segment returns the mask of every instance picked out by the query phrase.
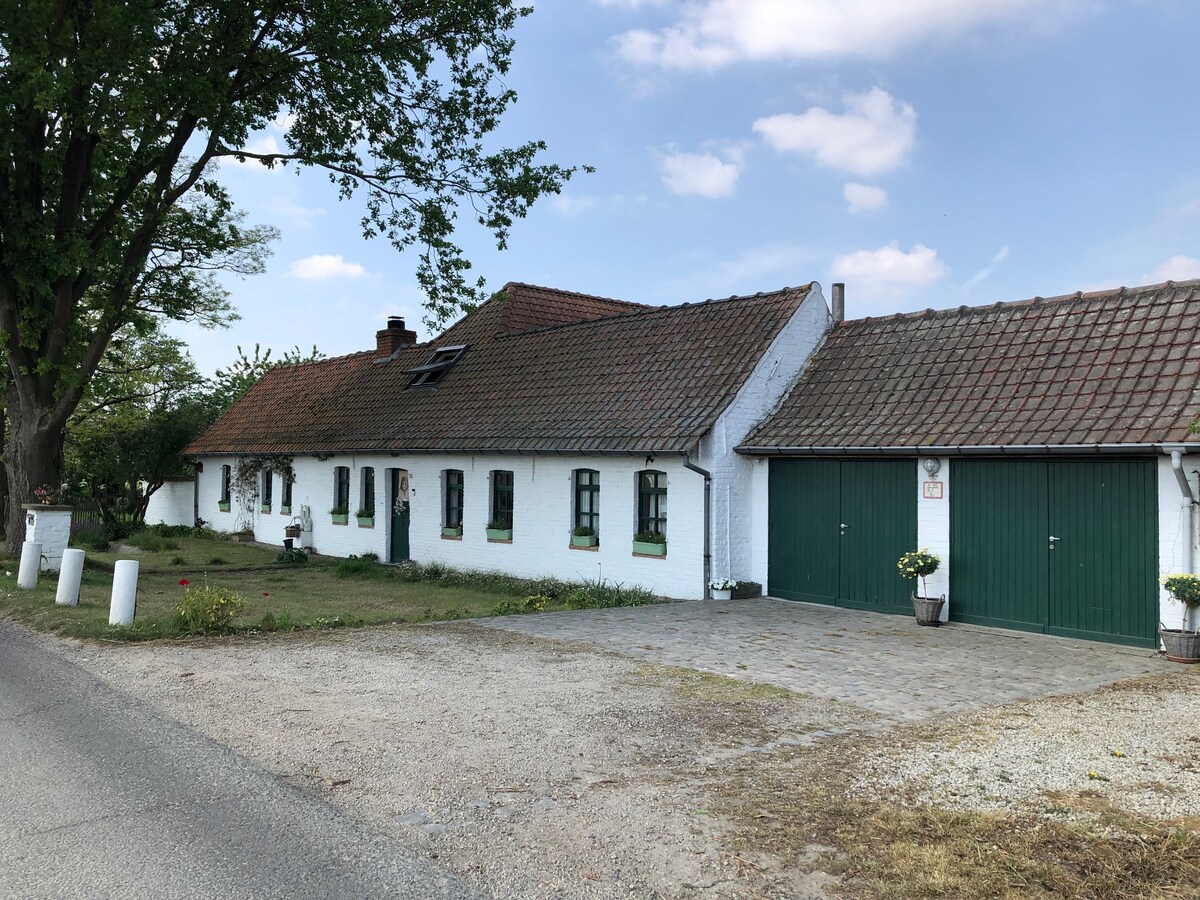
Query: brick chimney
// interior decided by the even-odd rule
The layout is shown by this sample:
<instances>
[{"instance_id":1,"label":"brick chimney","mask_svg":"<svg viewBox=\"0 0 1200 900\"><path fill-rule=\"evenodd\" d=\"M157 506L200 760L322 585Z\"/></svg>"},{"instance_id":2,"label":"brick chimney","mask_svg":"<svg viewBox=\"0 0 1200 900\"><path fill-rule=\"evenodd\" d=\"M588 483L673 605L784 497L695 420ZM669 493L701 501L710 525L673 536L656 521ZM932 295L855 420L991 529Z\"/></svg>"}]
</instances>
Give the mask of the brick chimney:
<instances>
[{"instance_id":1,"label":"brick chimney","mask_svg":"<svg viewBox=\"0 0 1200 900\"><path fill-rule=\"evenodd\" d=\"M397 316L390 316L387 321L387 327L376 332L377 345L376 358L387 358L393 355L397 350L416 345L416 332L406 329L404 319Z\"/></svg>"}]
</instances>

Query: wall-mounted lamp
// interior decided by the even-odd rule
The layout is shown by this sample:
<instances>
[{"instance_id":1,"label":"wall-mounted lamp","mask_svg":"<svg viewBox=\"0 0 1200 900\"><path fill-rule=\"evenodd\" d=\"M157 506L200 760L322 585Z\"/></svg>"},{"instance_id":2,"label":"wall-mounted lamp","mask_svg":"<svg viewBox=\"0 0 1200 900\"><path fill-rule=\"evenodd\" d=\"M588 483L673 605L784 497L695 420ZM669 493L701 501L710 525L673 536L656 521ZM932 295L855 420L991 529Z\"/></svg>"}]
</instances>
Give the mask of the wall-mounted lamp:
<instances>
[{"instance_id":1,"label":"wall-mounted lamp","mask_svg":"<svg viewBox=\"0 0 1200 900\"><path fill-rule=\"evenodd\" d=\"M936 458L931 457L923 460L922 467L929 477L935 477L940 470L941 466L940 460Z\"/></svg>"},{"instance_id":2,"label":"wall-mounted lamp","mask_svg":"<svg viewBox=\"0 0 1200 900\"><path fill-rule=\"evenodd\" d=\"M654 464L655 458L653 455L647 455L645 459L645 466L649 466Z\"/></svg>"}]
</instances>

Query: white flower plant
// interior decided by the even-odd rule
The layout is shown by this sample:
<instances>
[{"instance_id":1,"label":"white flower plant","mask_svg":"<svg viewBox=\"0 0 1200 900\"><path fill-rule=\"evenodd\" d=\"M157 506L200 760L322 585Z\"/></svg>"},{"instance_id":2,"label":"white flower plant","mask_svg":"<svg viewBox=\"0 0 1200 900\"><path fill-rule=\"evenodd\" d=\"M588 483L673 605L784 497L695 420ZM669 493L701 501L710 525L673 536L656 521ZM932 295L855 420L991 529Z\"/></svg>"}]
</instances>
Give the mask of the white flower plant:
<instances>
[{"instance_id":1,"label":"white flower plant","mask_svg":"<svg viewBox=\"0 0 1200 900\"><path fill-rule=\"evenodd\" d=\"M733 590L737 588L738 582L728 578L723 578L710 582L709 586L710 590L716 591Z\"/></svg>"}]
</instances>

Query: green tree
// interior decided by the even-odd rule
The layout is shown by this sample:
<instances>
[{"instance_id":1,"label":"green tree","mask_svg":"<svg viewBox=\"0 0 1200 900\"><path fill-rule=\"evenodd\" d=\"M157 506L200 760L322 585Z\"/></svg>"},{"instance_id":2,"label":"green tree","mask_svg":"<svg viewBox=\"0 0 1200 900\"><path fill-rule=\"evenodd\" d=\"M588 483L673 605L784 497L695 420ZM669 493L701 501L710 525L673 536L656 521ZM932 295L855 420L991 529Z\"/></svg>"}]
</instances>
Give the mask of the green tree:
<instances>
[{"instance_id":1,"label":"green tree","mask_svg":"<svg viewBox=\"0 0 1200 900\"><path fill-rule=\"evenodd\" d=\"M344 197L365 193L363 231L419 251L418 275L435 319L445 318L483 289L467 283L468 264L452 239L456 216L467 211L504 246L509 228L542 193L557 192L575 170L536 162L542 142L495 148L486 144L515 95L503 82L513 45L510 32L521 14L510 0L270 0L252 5L236 0L0 0L0 335L8 361L6 469L14 498L28 498L36 484L58 481L60 438L116 332L142 315L209 321L229 313L225 297L204 274L213 261L232 267L256 262L246 235L212 164L223 157L322 167ZM283 116L290 122L280 152L253 153L244 149L253 133ZM23 518L10 512L9 545L14 548L23 534Z\"/></svg>"}]
</instances>

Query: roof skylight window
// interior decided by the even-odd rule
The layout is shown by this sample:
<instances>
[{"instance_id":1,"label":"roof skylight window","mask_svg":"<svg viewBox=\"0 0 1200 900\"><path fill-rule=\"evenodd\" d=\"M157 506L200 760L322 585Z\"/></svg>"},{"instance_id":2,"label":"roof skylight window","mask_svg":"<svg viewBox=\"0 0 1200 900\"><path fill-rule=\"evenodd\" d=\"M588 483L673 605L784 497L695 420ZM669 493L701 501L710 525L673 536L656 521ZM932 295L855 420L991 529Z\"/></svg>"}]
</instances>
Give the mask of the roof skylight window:
<instances>
[{"instance_id":1,"label":"roof skylight window","mask_svg":"<svg viewBox=\"0 0 1200 900\"><path fill-rule=\"evenodd\" d=\"M408 387L437 384L445 375L459 360L468 349L468 345L456 345L436 349L432 357L422 365L403 370L414 375L408 385Z\"/></svg>"}]
</instances>

